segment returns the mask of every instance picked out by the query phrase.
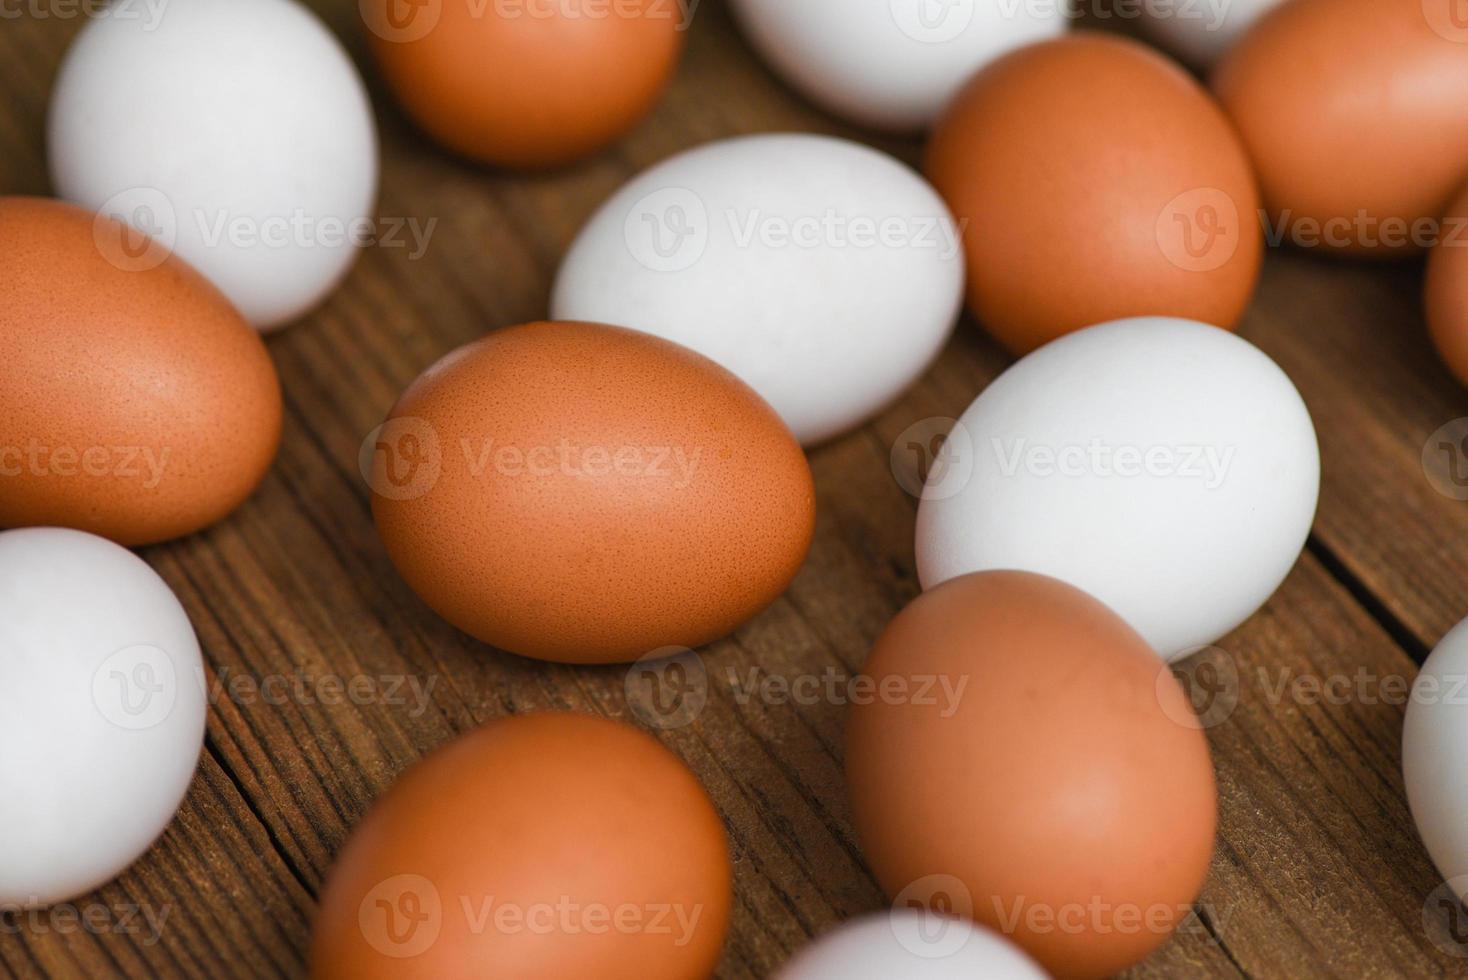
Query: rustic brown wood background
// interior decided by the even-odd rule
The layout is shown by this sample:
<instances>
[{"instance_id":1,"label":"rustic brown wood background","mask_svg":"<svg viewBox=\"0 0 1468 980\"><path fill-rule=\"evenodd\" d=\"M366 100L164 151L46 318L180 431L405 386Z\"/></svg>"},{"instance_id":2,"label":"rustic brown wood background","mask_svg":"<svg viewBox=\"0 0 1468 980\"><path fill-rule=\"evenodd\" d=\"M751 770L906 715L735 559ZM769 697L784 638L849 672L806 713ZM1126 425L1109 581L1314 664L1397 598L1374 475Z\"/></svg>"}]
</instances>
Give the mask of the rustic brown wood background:
<instances>
[{"instance_id":1,"label":"rustic brown wood background","mask_svg":"<svg viewBox=\"0 0 1468 980\"><path fill-rule=\"evenodd\" d=\"M675 85L651 118L615 148L572 170L530 177L486 171L448 156L419 136L391 104L368 63L354 0L317 0L316 5L362 65L377 106L383 146L382 216L438 220L425 256L382 246L365 251L346 285L314 316L270 340L289 410L280 461L255 497L221 526L144 553L192 614L215 680L370 678L435 685L425 712L408 703L323 704L301 697L222 696L213 702L199 775L175 823L143 861L81 904L140 905L169 916L161 933L65 931L0 919L0 971L19 977L300 976L317 894L332 860L356 820L403 768L456 734L501 714L561 707L635 721L621 669L575 669L520 660L477 644L433 616L399 580L375 536L356 453L397 395L429 362L490 329L543 317L557 260L592 209L634 172L693 143L760 130L812 130L872 140L807 106L761 67L717 0L702 4ZM1400 690L1426 652L1468 609L1468 504L1437 493L1424 475L1422 448L1437 427L1468 412L1468 396L1434 361L1420 320L1420 264L1361 265L1287 251L1271 255L1243 334L1277 359L1301 388L1321 433L1325 485L1309 550L1276 598L1211 656L1237 668L1236 708L1210 731L1223 800L1214 870L1194 920L1136 972L1136 976L1379 977L1468 974L1468 960L1449 954L1446 912L1431 899L1440 881L1414 834L1399 771ZM917 420L958 415L1008 359L967 319L938 363L903 399L866 427L812 454L821 510L813 552L788 594L754 622L707 650L710 702L694 723L659 736L700 774L727 822L737 869L737 905L721 977L764 977L813 935L883 902L852 837L840 775L842 707L740 702L727 675L759 666L774 676L856 670L884 623L918 592L911 545L915 502L896 482L888 452L900 433ZM60 0L36 14L7 2L0 24L0 193L48 194L43 138L48 92L67 42L83 22ZM1281 679L1359 678L1364 697L1273 696ZM916 160L917 144L875 140L904 159Z\"/></svg>"}]
</instances>

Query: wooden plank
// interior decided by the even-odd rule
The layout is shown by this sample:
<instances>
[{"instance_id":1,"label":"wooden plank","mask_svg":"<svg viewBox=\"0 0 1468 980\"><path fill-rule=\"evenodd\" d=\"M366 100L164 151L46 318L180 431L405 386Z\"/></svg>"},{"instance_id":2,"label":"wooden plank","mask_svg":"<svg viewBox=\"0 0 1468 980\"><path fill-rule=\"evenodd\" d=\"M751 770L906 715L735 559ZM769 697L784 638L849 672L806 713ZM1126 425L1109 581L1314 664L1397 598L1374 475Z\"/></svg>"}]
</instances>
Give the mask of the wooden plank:
<instances>
[{"instance_id":1,"label":"wooden plank","mask_svg":"<svg viewBox=\"0 0 1468 980\"><path fill-rule=\"evenodd\" d=\"M456 733L503 713L570 707L646 724L644 678L620 668L558 668L495 653L440 622L401 584L377 541L355 459L361 442L409 380L440 354L493 328L542 316L556 261L586 216L631 173L690 144L735 133L790 128L870 138L818 114L785 90L738 40L721 5L704 4L676 85L650 120L610 153L565 172L529 177L489 172L447 157L417 136L367 70L383 133L383 217L437 221L424 256L385 246L367 251L342 290L309 320L269 341L287 393L288 417L281 459L255 499L219 528L145 553L183 599L201 636L215 681L207 759L179 822L136 869L93 899L168 903L175 908L163 941L150 947L125 936L0 935L0 966L17 975L274 975L300 972L312 897L352 824L403 768ZM1436 878L1416 842L1402 801L1397 744L1401 706L1270 697L1283 668L1289 677L1411 676L1409 657L1317 560L1308 557L1264 613L1222 644L1238 672L1237 709L1210 732L1223 791L1220 845L1198 920L1137 971L1136 976L1420 976L1463 971L1429 941L1420 918ZM762 978L813 935L883 903L851 835L840 770L842 705L830 699L798 705L744 692L749 676L844 678L859 667L880 628L918 592L912 558L913 503L891 473L890 448L913 422L956 415L1008 361L969 321L922 383L871 425L812 454L821 511L811 558L786 597L731 638L702 651L707 704L690 724L657 731L701 776L726 819L736 856L736 923L719 975ZM1326 451L1326 491L1317 532L1320 552L1411 647L1441 631L1468 583L1432 532L1465 533L1466 510L1427 488L1416 459L1427 433L1452 416L1455 394L1434 371L1413 332L1412 272L1325 264L1291 254L1274 256L1245 334L1278 357L1311 401ZM0 45L9 101L0 111L0 190L42 193L44 96L74 21L7 21ZM317 4L365 66L353 1ZM877 140L885 148L913 161L917 145ZM328 704L336 683L368 694Z\"/></svg>"}]
</instances>

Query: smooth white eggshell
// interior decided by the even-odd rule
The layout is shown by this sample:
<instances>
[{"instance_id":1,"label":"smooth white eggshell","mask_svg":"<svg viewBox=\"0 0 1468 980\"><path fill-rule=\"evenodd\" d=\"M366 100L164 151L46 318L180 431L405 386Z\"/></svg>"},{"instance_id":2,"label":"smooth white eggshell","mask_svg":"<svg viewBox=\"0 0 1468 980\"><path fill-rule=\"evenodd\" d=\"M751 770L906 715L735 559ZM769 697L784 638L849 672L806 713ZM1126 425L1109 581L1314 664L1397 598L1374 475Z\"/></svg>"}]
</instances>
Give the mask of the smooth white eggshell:
<instances>
[{"instance_id":1,"label":"smooth white eggshell","mask_svg":"<svg viewBox=\"0 0 1468 980\"><path fill-rule=\"evenodd\" d=\"M937 193L910 168L883 153L851 142L819 135L748 136L706 144L658 164L626 184L593 215L569 250L556 278L550 305L553 319L605 322L652 333L694 349L728 368L762 395L804 444L816 443L859 424L899 395L930 364L952 330L962 302L963 254L955 222Z\"/></svg>"},{"instance_id":2,"label":"smooth white eggshell","mask_svg":"<svg viewBox=\"0 0 1468 980\"><path fill-rule=\"evenodd\" d=\"M118 875L147 849L171 821L191 781L203 744L206 710L201 653L188 617L167 585L135 554L102 538L74 530L35 528L0 532L0 829L0 907L46 906L82 895Z\"/></svg>"},{"instance_id":3,"label":"smooth white eggshell","mask_svg":"<svg viewBox=\"0 0 1468 980\"><path fill-rule=\"evenodd\" d=\"M376 130L363 82L343 49L315 15L293 0L175 0L161 5L128 5L133 17L116 13L92 19L80 32L65 58L52 97L49 115L49 162L57 196L121 218L162 241L214 282L255 326L266 330L296 319L323 299L349 269L360 243L370 235L378 171Z\"/></svg>"},{"instance_id":4,"label":"smooth white eggshell","mask_svg":"<svg viewBox=\"0 0 1468 980\"><path fill-rule=\"evenodd\" d=\"M836 114L871 127L893 131L916 130L930 125L964 82L982 66L1014 48L1059 36L1068 25L1068 0L756 0L735 0L732 7L753 45L793 87Z\"/></svg>"},{"instance_id":5,"label":"smooth white eggshell","mask_svg":"<svg viewBox=\"0 0 1468 980\"><path fill-rule=\"evenodd\" d=\"M1426 660L1415 682L1406 711L1403 733L1402 760L1407 799L1421 839L1438 870L1448 881L1468 874L1468 772L1463 763L1464 748L1468 745L1468 619L1449 631Z\"/></svg>"},{"instance_id":6,"label":"smooth white eggshell","mask_svg":"<svg viewBox=\"0 0 1468 980\"><path fill-rule=\"evenodd\" d=\"M919 577L925 589L967 572L1014 568L1051 575L1089 592L1126 618L1163 657L1178 658L1223 636L1255 612L1284 580L1306 541L1317 502L1320 472L1317 439L1306 407L1289 378L1265 354L1232 333L1188 320L1156 317L1119 320L1068 335L1024 357L993 382L964 413L945 447L952 465L934 466L918 512L916 544Z\"/></svg>"},{"instance_id":7,"label":"smooth white eggshell","mask_svg":"<svg viewBox=\"0 0 1468 980\"><path fill-rule=\"evenodd\" d=\"M1279 4L1282 0L1147 0L1139 6L1144 31L1160 45L1195 68L1210 69L1258 18Z\"/></svg>"},{"instance_id":8,"label":"smooth white eggshell","mask_svg":"<svg viewBox=\"0 0 1468 980\"><path fill-rule=\"evenodd\" d=\"M805 947L776 976L776 980L975 980L1045 980L1046 974L1028 956L1004 938L970 921L936 916L930 912L896 908L889 914L875 914L844 924Z\"/></svg>"}]
</instances>

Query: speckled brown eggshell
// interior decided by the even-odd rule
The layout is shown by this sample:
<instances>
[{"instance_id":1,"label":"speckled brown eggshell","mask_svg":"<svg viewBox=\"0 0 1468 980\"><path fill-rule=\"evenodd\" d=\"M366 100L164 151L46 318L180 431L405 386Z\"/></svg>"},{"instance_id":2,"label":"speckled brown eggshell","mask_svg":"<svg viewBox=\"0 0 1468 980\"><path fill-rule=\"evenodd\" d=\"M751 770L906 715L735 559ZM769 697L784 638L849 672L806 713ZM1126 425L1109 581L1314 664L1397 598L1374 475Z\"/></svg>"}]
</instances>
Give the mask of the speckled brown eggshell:
<instances>
[{"instance_id":1,"label":"speckled brown eggshell","mask_svg":"<svg viewBox=\"0 0 1468 980\"><path fill-rule=\"evenodd\" d=\"M695 775L655 739L629 726L585 715L540 714L497 720L448 744L406 771L358 824L327 879L314 931L309 974L319 980L479 980L504 977L519 980L698 980L713 973L728 926L732 899L732 872L723 824Z\"/></svg>"},{"instance_id":2,"label":"speckled brown eggshell","mask_svg":"<svg viewBox=\"0 0 1468 980\"><path fill-rule=\"evenodd\" d=\"M666 646L697 646L728 634L780 596L804 560L814 529L814 488L806 458L783 422L749 387L705 357L649 334L596 324L547 322L507 328L455 351L425 372L404 394L390 415L372 463L373 509L382 540L405 581L446 620L490 644L526 656L565 662L626 662ZM393 486L395 451L403 460L429 446L432 462L401 487Z\"/></svg>"},{"instance_id":3,"label":"speckled brown eggshell","mask_svg":"<svg viewBox=\"0 0 1468 980\"><path fill-rule=\"evenodd\" d=\"M963 225L970 307L982 326L1016 354L1024 354L1065 333L1110 320L1141 315L1171 315L1231 329L1243 315L1257 281L1263 248L1255 184L1240 142L1215 102L1181 67L1137 41L1078 31L1067 37L1021 48L982 68L956 96L938 122L926 155L926 173Z\"/></svg>"},{"instance_id":4,"label":"speckled brown eggshell","mask_svg":"<svg viewBox=\"0 0 1468 980\"><path fill-rule=\"evenodd\" d=\"M952 579L917 598L883 632L864 668L869 690L886 693L852 702L845 754L854 821L864 854L887 894L922 901L944 897L959 911L1006 933L1058 978L1102 978L1141 960L1166 939L1200 892L1209 868L1216 827L1217 793L1207 743L1187 696L1165 664L1126 623L1096 599L1060 581L1025 572L992 570Z\"/></svg>"},{"instance_id":5,"label":"speckled brown eggshell","mask_svg":"<svg viewBox=\"0 0 1468 980\"><path fill-rule=\"evenodd\" d=\"M1468 386L1468 188L1465 188L1453 205L1447 209L1442 222L1444 234L1429 256L1425 284L1425 302L1426 316L1432 340L1443 362L1460 382Z\"/></svg>"},{"instance_id":6,"label":"speckled brown eggshell","mask_svg":"<svg viewBox=\"0 0 1468 980\"><path fill-rule=\"evenodd\" d=\"M619 0L615 3L580 4L563 0L528 0L483 4L454 0L418 6L400 4L397 0L362 0L376 62L399 101L427 132L450 149L481 161L509 167L536 168L565 164L604 148L633 127L655 104L676 67L687 27L681 5L660 0Z\"/></svg>"},{"instance_id":7,"label":"speckled brown eggshell","mask_svg":"<svg viewBox=\"0 0 1468 980\"><path fill-rule=\"evenodd\" d=\"M219 291L184 262L109 220L67 204L36 198L0 197L0 526L62 526L96 533L125 545L140 545L185 535L223 519L250 495L273 462L281 434L282 406L277 374L263 343Z\"/></svg>"},{"instance_id":8,"label":"speckled brown eggshell","mask_svg":"<svg viewBox=\"0 0 1468 980\"><path fill-rule=\"evenodd\" d=\"M1456 0L1289 0L1260 19L1218 64L1210 83L1241 134L1256 169L1269 217L1284 241L1329 251L1380 257L1421 252L1424 238L1409 233L1411 224L1436 218L1468 174L1468 30L1455 11Z\"/></svg>"}]
</instances>

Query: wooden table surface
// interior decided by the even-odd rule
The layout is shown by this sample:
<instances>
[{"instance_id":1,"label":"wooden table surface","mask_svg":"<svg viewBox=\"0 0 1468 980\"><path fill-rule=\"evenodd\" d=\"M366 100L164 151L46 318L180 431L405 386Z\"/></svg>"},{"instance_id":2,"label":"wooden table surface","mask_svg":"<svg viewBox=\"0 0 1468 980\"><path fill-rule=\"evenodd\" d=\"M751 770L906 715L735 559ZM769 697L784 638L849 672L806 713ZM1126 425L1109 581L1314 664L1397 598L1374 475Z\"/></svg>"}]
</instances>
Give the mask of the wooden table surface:
<instances>
[{"instance_id":1,"label":"wooden table surface","mask_svg":"<svg viewBox=\"0 0 1468 980\"><path fill-rule=\"evenodd\" d=\"M375 535L357 450L399 392L442 353L499 327L543 317L557 260L591 210L635 172L681 149L718 137L769 130L824 131L874 141L804 104L760 65L717 0L701 5L676 83L652 117L614 149L567 171L528 177L487 171L448 156L419 136L390 102L368 63L354 0L315 3L363 68L376 105L383 146L382 218L435 221L426 253L383 246L366 249L344 287L310 318L268 341L284 386L287 414L281 457L256 496L222 525L143 554L179 595L199 632L214 690L199 774L176 820L155 848L119 879L73 904L104 911L105 928L81 928L64 916L0 917L0 973L28 977L300 976L321 881L355 821L404 768L454 735L501 714L560 708L645 723L649 680L619 668L571 668L516 659L467 638L430 613L396 575ZM1276 251L1241 332L1283 365L1302 391L1319 429L1325 477L1309 549L1280 591L1247 625L1183 668L1208 716L1221 793L1221 827L1210 880L1193 917L1135 976L1367 977L1468 975L1468 947L1411 824L1399 769L1403 689L1428 649L1468 611L1468 504L1434 488L1422 458L1432 432L1468 412L1468 396L1433 359L1419 311L1421 264L1367 265ZM701 777L726 820L736 865L737 901L720 977L765 977L814 934L884 903L854 841L841 781L842 705L743 697L740 682L755 668L772 677L854 673L886 621L919 592L912 555L915 500L900 487L889 450L918 421L955 417L1009 361L967 317L937 364L908 394L865 427L812 453L820 517L809 561L785 597L732 637L704 649L708 703L688 725L653 728ZM47 194L43 125L50 87L67 42L82 23L71 4L56 3L0 21L0 193ZM917 143L874 140L911 162ZM359 697L332 697L334 679L356 683ZM1427 455L1444 489L1449 458ZM897 471L918 465L899 453Z\"/></svg>"}]
</instances>

